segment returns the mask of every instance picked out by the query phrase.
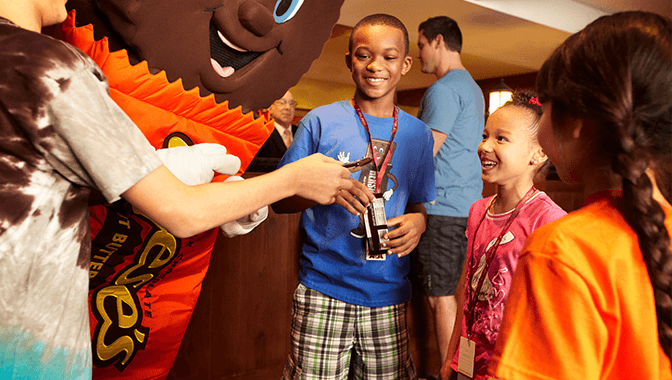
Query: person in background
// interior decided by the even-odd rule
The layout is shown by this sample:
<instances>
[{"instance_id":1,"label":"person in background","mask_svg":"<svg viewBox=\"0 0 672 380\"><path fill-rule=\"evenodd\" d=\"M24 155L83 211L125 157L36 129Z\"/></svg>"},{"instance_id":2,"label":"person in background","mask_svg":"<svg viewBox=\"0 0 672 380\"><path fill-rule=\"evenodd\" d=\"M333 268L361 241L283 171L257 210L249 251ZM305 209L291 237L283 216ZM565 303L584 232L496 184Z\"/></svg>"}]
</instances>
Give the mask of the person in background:
<instances>
[{"instance_id":1,"label":"person in background","mask_svg":"<svg viewBox=\"0 0 672 380\"><path fill-rule=\"evenodd\" d=\"M435 75L438 80L428 88L422 99L418 116L432 131L434 142L433 148L437 199L434 204L424 204L428 214L427 229L420 241L415 258L424 294L428 297L433 316L441 362L445 361L456 315L457 305L455 292L467 249L466 228L470 204L482 197L481 165L476 151L479 144L484 126L484 100L481 90L461 62L462 34L456 21L446 16L431 17L419 25L418 56L423 73Z\"/></svg>"},{"instance_id":2,"label":"person in background","mask_svg":"<svg viewBox=\"0 0 672 380\"><path fill-rule=\"evenodd\" d=\"M275 128L265 143L260 149L256 157L267 157L282 158L292 142L297 126L292 124L294 117L297 104L291 92L287 91L282 98L277 100L269 107L269 111L275 123Z\"/></svg>"},{"instance_id":3,"label":"person in background","mask_svg":"<svg viewBox=\"0 0 672 380\"><path fill-rule=\"evenodd\" d=\"M350 181L365 184L370 189L368 200L344 190L334 206L322 206L294 197L272 204L276 212L302 212L300 227L304 240L301 256L300 283L294 294L292 311L291 348L283 375L283 379L417 379L409 350L406 319L407 302L411 296L409 253L414 249L425 227L425 211L422 203L433 200L435 195L433 173L431 133L424 123L394 106L397 83L411 67L407 29L397 18L384 13L364 17L352 30L346 62L356 86L354 98L313 109L301 120L296 138L278 166L282 168L299 159L317 152L337 158L348 165L364 158L371 162L354 167ZM361 218L350 215L352 204L370 200L374 206L363 217L378 221L374 225L386 224L390 231L383 234L382 250L375 249L356 233Z\"/></svg>"},{"instance_id":4,"label":"person in background","mask_svg":"<svg viewBox=\"0 0 672 380\"><path fill-rule=\"evenodd\" d=\"M0 379L86 379L91 378L92 366L88 300L91 232L88 211L88 200L91 189L98 189L109 203L124 198L177 237L187 237L237 219L285 197L296 195L324 204L333 203L341 188L361 195L367 189L348 180L350 172L337 161L318 154L296 162L272 173L245 181L188 186L181 182L165 167L154 149L136 126L111 99L105 76L90 58L72 46L39 33L42 27L62 22L66 17L65 0L0 0L0 364ZM209 156L208 171L219 170L232 156L223 154ZM358 202L352 210L356 213L364 212L365 208ZM125 236L115 236L116 241L123 241Z\"/></svg>"},{"instance_id":5,"label":"person in background","mask_svg":"<svg viewBox=\"0 0 672 380\"><path fill-rule=\"evenodd\" d=\"M475 202L470 209L467 235L469 242L462 277L456 292L462 295L447 357L441 371L441 379L451 379L458 370L461 375L478 380L486 380L488 367L499 329L513 275L516 271L518 256L528 235L539 227L567 214L543 192L536 189L533 182L544 179L551 164L537 141L537 132L542 111L537 97L533 91L517 91L511 100L489 116L478 151L482 166L482 180L496 185L496 195Z\"/></svg>"},{"instance_id":6,"label":"person in background","mask_svg":"<svg viewBox=\"0 0 672 380\"><path fill-rule=\"evenodd\" d=\"M537 77L537 87L543 110L538 133L540 144L555 166L562 182L583 183L584 197L583 207L536 230L528 239L521 252L490 367L492 375L505 380L526 379L672 379L672 257L670 237L672 224L672 27L669 19L647 12L625 12L601 17L563 42L544 63Z\"/></svg>"},{"instance_id":7,"label":"person in background","mask_svg":"<svg viewBox=\"0 0 672 380\"><path fill-rule=\"evenodd\" d=\"M291 144L298 126L292 124L297 104L291 92L287 91L282 98L277 100L270 106L268 110L275 123L275 127L271 134L262 146L251 162L247 170L250 172L269 172L275 170L279 162Z\"/></svg>"}]
</instances>

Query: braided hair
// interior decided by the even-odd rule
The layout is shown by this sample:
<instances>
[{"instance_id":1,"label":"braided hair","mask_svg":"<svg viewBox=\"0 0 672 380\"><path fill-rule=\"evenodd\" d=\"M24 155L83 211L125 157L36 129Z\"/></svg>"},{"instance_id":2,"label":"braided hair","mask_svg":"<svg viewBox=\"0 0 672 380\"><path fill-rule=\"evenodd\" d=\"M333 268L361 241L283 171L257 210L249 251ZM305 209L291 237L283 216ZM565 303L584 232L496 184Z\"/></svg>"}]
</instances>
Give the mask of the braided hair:
<instances>
[{"instance_id":1,"label":"braided hair","mask_svg":"<svg viewBox=\"0 0 672 380\"><path fill-rule=\"evenodd\" d=\"M660 345L668 357L672 357L672 257L669 234L664 224L665 214L658 202L653 199L653 184L646 172L651 173L664 198L671 203L672 185L671 177L672 155L672 31L670 20L656 14L643 12L625 12L599 18L584 29L568 38L545 62L537 77L537 86L542 102L552 100L551 123L556 130L560 129L566 118L581 118L594 121L597 125L593 143L599 155L608 159L614 172L622 178L623 197L618 206L627 222L637 234L640 247L654 291Z\"/></svg>"},{"instance_id":2,"label":"braided hair","mask_svg":"<svg viewBox=\"0 0 672 380\"><path fill-rule=\"evenodd\" d=\"M528 126L528 130L533 141L538 141L537 136L539 124L543 111L536 92L530 89L521 89L514 92L511 100L506 102L501 108L513 106L526 111L533 117L533 122ZM550 160L546 160L543 164L538 167L534 177L534 181L537 182L545 179L552 165Z\"/></svg>"}]
</instances>

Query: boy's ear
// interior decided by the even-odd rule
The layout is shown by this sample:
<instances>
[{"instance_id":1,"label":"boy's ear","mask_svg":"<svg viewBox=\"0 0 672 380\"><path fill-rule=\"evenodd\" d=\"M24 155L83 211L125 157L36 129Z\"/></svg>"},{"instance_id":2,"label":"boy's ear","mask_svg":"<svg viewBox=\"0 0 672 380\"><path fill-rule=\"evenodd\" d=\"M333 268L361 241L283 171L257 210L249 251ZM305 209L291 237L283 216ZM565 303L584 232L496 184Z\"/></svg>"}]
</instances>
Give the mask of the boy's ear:
<instances>
[{"instance_id":1,"label":"boy's ear","mask_svg":"<svg viewBox=\"0 0 672 380\"><path fill-rule=\"evenodd\" d=\"M345 57L345 61L346 65L350 71L352 70L351 66L352 64L351 59L352 57L350 53L346 53Z\"/></svg>"},{"instance_id":2,"label":"boy's ear","mask_svg":"<svg viewBox=\"0 0 672 380\"><path fill-rule=\"evenodd\" d=\"M410 55L407 55L404 59L401 74L404 75L411 69L413 59L412 58Z\"/></svg>"}]
</instances>

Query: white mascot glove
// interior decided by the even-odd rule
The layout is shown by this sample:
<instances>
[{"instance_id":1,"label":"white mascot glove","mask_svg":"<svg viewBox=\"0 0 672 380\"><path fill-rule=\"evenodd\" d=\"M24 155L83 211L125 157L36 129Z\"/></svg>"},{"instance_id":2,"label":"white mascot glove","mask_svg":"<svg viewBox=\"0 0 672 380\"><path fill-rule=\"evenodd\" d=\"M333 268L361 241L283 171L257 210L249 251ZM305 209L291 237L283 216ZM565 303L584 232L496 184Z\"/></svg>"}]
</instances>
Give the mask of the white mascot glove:
<instances>
[{"instance_id":1,"label":"white mascot glove","mask_svg":"<svg viewBox=\"0 0 672 380\"><path fill-rule=\"evenodd\" d=\"M241 164L240 158L226 153L227 149L222 145L210 143L202 143L191 146L181 146L156 150L157 154L167 168L181 181L187 185L192 186L211 182L214 177L215 172L224 174L231 175L226 181L238 181L244 179L235 175L240 168ZM223 224L220 228L228 238L248 233L267 218L268 212L268 206L264 207L250 214L233 221Z\"/></svg>"},{"instance_id":2,"label":"white mascot glove","mask_svg":"<svg viewBox=\"0 0 672 380\"><path fill-rule=\"evenodd\" d=\"M268 215L268 206L264 206L256 211L238 219L224 224L220 226L221 229L226 236L230 238L240 235L247 234L266 219ZM244 179L235 175L225 180L224 182L241 181Z\"/></svg>"},{"instance_id":3,"label":"white mascot glove","mask_svg":"<svg viewBox=\"0 0 672 380\"><path fill-rule=\"evenodd\" d=\"M241 162L239 158L230 154L226 154L227 150L224 146L212 143L202 143L191 146L181 146L156 150L157 154L167 168L181 181L187 185L192 186L211 182L214 176L215 172L230 175L236 174L240 168Z\"/></svg>"}]
</instances>

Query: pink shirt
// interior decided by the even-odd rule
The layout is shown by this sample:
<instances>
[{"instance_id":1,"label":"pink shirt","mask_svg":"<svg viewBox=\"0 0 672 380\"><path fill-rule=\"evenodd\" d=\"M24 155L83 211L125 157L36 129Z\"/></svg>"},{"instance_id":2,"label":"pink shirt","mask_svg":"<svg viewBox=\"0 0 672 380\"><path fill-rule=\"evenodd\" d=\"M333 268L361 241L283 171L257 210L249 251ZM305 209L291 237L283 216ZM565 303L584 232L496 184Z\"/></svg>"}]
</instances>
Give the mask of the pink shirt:
<instances>
[{"instance_id":1,"label":"pink shirt","mask_svg":"<svg viewBox=\"0 0 672 380\"><path fill-rule=\"evenodd\" d=\"M519 254L524 245L526 238L537 228L567 214L543 192L538 192L522 207L519 214L513 221L508 231L504 236L489 267L475 306L471 339L476 342L474 379L485 378L501 323L504 310L504 304L508 296L513 275L516 269ZM494 196L474 202L470 209L467 229L468 247L465 264L467 265L463 303L464 318L462 319L461 336L467 336L468 305L473 293L475 292L486 262L485 252L499 236L513 210L500 214L491 214L487 209ZM457 371L459 348L450 366ZM487 212L485 219L482 215ZM478 226L482 218L483 222Z\"/></svg>"}]
</instances>

